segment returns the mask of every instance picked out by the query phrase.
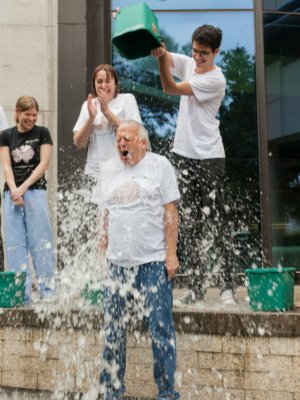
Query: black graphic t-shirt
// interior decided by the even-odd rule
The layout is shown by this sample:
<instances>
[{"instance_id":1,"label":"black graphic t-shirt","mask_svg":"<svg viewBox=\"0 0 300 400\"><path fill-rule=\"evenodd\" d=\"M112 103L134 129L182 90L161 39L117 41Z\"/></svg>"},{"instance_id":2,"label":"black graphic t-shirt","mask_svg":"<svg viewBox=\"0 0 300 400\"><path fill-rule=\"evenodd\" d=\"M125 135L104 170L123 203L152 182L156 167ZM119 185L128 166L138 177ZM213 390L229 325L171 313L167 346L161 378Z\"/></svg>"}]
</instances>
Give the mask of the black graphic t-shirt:
<instances>
[{"instance_id":1,"label":"black graphic t-shirt","mask_svg":"<svg viewBox=\"0 0 300 400\"><path fill-rule=\"evenodd\" d=\"M16 185L18 187L29 177L40 162L40 146L44 144L52 144L52 141L49 130L45 127L35 125L32 130L25 132L19 132L16 126L2 131L0 135L0 146L5 146L9 147L12 168ZM46 189L46 180L44 174L40 179L31 186L30 189ZM5 183L4 190L9 190L7 183Z\"/></svg>"}]
</instances>

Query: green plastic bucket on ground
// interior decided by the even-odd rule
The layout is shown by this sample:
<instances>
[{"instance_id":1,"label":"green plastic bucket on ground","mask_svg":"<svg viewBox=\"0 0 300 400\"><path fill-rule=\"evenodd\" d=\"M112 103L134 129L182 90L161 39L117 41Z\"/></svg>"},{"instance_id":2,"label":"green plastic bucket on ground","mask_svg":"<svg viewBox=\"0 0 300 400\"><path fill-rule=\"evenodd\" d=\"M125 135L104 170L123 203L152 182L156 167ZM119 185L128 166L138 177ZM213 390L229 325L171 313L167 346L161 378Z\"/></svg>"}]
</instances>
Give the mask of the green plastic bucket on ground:
<instances>
[{"instance_id":1,"label":"green plastic bucket on ground","mask_svg":"<svg viewBox=\"0 0 300 400\"><path fill-rule=\"evenodd\" d=\"M95 285L91 284L86 284L81 292L81 296L84 301L88 304L94 306L100 306L102 302L103 295L103 291L99 288L95 287Z\"/></svg>"},{"instance_id":2,"label":"green plastic bucket on ground","mask_svg":"<svg viewBox=\"0 0 300 400\"><path fill-rule=\"evenodd\" d=\"M286 311L294 308L294 282L295 268L260 268L256 269L245 269L246 279L246 283L248 286L248 294L250 301L250 307L256 311Z\"/></svg>"},{"instance_id":3,"label":"green plastic bucket on ground","mask_svg":"<svg viewBox=\"0 0 300 400\"><path fill-rule=\"evenodd\" d=\"M138 3L120 9L116 16L115 24L112 41L122 55L128 59L135 59L149 55L151 50L160 46L161 41L157 18L150 8L144 3Z\"/></svg>"},{"instance_id":4,"label":"green plastic bucket on ground","mask_svg":"<svg viewBox=\"0 0 300 400\"><path fill-rule=\"evenodd\" d=\"M25 301L25 292L26 272L15 272L7 271L5 272L0 272L0 307L6 307L4 308L19 306L23 305Z\"/></svg>"}]
</instances>

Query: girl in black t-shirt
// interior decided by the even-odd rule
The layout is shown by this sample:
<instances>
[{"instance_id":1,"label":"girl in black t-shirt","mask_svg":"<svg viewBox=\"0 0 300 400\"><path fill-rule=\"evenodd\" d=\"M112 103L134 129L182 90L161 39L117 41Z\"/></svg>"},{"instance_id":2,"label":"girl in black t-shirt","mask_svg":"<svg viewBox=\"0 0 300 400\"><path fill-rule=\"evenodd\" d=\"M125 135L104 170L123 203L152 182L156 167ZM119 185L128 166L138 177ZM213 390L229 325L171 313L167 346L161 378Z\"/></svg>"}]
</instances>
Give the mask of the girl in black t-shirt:
<instances>
[{"instance_id":1,"label":"girl in black t-shirt","mask_svg":"<svg viewBox=\"0 0 300 400\"><path fill-rule=\"evenodd\" d=\"M31 96L22 96L17 100L15 116L16 126L5 130L0 135L0 149L5 178L4 193L4 225L7 263L8 271L26 271L27 275L26 284L26 294L27 302L31 302L31 276L28 261L30 252L37 279L39 293L42 298L48 297L53 294L54 255L53 240L47 198L45 173L48 168L52 150L52 142L48 128L36 125L39 109L38 102Z\"/></svg>"}]
</instances>

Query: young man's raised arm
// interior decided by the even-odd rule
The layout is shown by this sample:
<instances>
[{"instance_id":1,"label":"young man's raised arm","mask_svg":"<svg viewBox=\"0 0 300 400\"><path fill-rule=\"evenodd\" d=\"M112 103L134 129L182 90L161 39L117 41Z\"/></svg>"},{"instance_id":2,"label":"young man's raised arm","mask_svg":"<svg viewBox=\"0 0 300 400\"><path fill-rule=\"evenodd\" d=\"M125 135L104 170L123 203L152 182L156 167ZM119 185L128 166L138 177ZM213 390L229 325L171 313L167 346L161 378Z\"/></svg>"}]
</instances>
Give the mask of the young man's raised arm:
<instances>
[{"instance_id":1,"label":"young man's raised arm","mask_svg":"<svg viewBox=\"0 0 300 400\"><path fill-rule=\"evenodd\" d=\"M170 68L174 67L174 64L172 54L168 52L164 44L162 43L161 47L152 50L151 54L158 59L160 75L163 90L166 94L175 95L185 95L190 96L194 95L191 86L188 82L181 82L177 83L174 79L171 73Z\"/></svg>"}]
</instances>

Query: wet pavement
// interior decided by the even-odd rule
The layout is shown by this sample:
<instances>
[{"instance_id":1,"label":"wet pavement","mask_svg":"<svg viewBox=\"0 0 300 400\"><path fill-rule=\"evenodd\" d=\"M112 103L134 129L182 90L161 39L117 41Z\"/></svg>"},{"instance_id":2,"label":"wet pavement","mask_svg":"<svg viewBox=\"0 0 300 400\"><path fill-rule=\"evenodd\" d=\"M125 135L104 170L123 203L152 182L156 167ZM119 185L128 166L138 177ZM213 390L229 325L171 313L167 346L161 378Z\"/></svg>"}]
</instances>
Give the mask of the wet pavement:
<instances>
[{"instance_id":1,"label":"wet pavement","mask_svg":"<svg viewBox=\"0 0 300 400\"><path fill-rule=\"evenodd\" d=\"M249 299L246 286L239 286L236 291L236 298L238 302L236 306L223 305L220 298L220 289L213 287L208 289L205 295L205 301L200 303L196 303L176 308L174 310L199 311L216 311L218 310L223 311L225 310L239 312L247 312L251 311L249 304ZM300 312L300 285L298 284L294 286L294 301L295 309L290 312ZM180 298L187 289L185 288L179 289L175 288L173 292L174 299Z\"/></svg>"}]
</instances>

